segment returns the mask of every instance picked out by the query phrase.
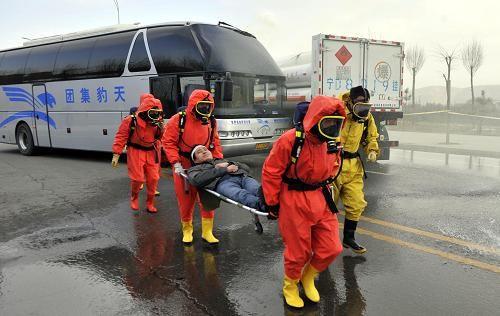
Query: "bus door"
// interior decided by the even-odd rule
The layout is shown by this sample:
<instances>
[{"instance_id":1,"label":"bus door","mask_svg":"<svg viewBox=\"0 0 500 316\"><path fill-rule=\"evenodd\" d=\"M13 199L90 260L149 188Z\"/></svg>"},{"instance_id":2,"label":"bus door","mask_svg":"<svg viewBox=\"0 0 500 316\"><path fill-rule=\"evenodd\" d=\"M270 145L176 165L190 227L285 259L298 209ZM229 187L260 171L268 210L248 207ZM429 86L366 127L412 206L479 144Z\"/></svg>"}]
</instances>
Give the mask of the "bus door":
<instances>
[{"instance_id":1,"label":"bus door","mask_svg":"<svg viewBox=\"0 0 500 316\"><path fill-rule=\"evenodd\" d=\"M178 86L178 80L177 76L160 76L156 77L150 77L150 91L156 98L160 100L163 106L163 110L165 115L165 118L169 118L175 114L176 114L180 105L180 98Z\"/></svg>"},{"instance_id":2,"label":"bus door","mask_svg":"<svg viewBox=\"0 0 500 316\"><path fill-rule=\"evenodd\" d=\"M48 109L49 103L53 101L47 96L46 86L43 84L34 84L32 87L32 95L34 107L34 117L36 136L37 142L37 146L44 147L50 147L52 146L50 134L50 124L51 120L49 116Z\"/></svg>"}]
</instances>

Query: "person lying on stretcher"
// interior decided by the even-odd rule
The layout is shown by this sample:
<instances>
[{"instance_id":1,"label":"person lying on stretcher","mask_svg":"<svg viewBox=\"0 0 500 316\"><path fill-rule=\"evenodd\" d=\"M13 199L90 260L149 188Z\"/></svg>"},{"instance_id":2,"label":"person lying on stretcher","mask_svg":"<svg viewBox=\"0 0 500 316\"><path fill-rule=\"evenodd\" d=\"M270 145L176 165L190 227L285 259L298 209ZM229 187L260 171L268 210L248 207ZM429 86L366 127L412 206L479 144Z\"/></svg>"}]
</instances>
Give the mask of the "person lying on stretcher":
<instances>
[{"instance_id":1,"label":"person lying on stretcher","mask_svg":"<svg viewBox=\"0 0 500 316\"><path fill-rule=\"evenodd\" d=\"M191 153L191 158L194 164L187 172L189 182L195 187L213 190L226 197L242 204L260 211L264 211L264 204L260 196L261 187L260 183L250 176L249 177L250 167L245 164L233 161L229 161L224 159L214 159L211 152L204 145L199 145L194 147Z\"/></svg>"}]
</instances>

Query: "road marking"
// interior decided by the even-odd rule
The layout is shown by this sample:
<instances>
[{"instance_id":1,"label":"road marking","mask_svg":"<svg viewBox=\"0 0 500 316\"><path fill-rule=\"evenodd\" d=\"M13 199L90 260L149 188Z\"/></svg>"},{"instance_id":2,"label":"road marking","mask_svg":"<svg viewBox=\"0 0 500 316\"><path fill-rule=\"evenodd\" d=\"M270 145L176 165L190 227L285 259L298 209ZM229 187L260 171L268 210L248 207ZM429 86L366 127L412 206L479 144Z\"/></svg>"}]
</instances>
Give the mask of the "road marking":
<instances>
[{"instance_id":1,"label":"road marking","mask_svg":"<svg viewBox=\"0 0 500 316\"><path fill-rule=\"evenodd\" d=\"M425 112L409 113L405 113L404 116L414 116L423 115L432 114L445 113L450 111L445 110L441 110L439 111L433 111Z\"/></svg>"},{"instance_id":2,"label":"road marking","mask_svg":"<svg viewBox=\"0 0 500 316\"><path fill-rule=\"evenodd\" d=\"M405 241L398 239L385 235L361 228L357 228L357 232L364 235L367 235L373 238L384 241L404 247L436 255L446 259L454 261L481 269L491 271L496 273L500 273L500 267L473 259L468 258L457 255L436 249L429 247ZM343 224L340 223L338 227L343 228Z\"/></svg>"},{"instance_id":3,"label":"road marking","mask_svg":"<svg viewBox=\"0 0 500 316\"><path fill-rule=\"evenodd\" d=\"M387 227L393 228L398 230L407 232L422 236L431 238L455 244L467 247L473 249L485 252L496 254L500 254L500 250L493 247L490 247L459 239L438 234L414 228L401 225L372 218L368 217L365 217L361 219L371 223L372 223Z\"/></svg>"},{"instance_id":4,"label":"road marking","mask_svg":"<svg viewBox=\"0 0 500 316\"><path fill-rule=\"evenodd\" d=\"M381 175L389 175L391 174L381 172L371 171L367 170L364 172L369 173Z\"/></svg>"},{"instance_id":5,"label":"road marking","mask_svg":"<svg viewBox=\"0 0 500 316\"><path fill-rule=\"evenodd\" d=\"M500 120L500 117L483 116L467 114L455 112L449 112L450 114L455 115L464 116L480 118L495 120Z\"/></svg>"},{"instance_id":6,"label":"road marking","mask_svg":"<svg viewBox=\"0 0 500 316\"><path fill-rule=\"evenodd\" d=\"M360 220L368 222L382 226L391 228L406 232L407 232L422 236L451 243L467 247L473 249L481 251L495 254L500 255L500 250L496 248L482 245L470 242L459 239L438 234L406 226L373 218L362 216ZM339 213L345 216L345 213L343 211Z\"/></svg>"}]
</instances>

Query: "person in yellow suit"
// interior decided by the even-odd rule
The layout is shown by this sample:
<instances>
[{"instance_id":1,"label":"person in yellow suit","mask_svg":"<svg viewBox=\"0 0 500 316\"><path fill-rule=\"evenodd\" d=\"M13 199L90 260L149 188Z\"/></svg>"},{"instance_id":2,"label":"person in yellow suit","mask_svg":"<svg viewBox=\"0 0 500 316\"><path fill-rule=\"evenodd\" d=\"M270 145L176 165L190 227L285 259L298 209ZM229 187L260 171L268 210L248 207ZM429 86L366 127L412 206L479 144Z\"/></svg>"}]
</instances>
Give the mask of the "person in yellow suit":
<instances>
[{"instance_id":1,"label":"person in yellow suit","mask_svg":"<svg viewBox=\"0 0 500 316\"><path fill-rule=\"evenodd\" d=\"M335 200L341 199L345 208L345 217L343 239L343 244L344 248L350 248L356 253L361 254L366 252L366 248L356 242L355 237L355 233L358 222L367 204L364 198L363 185L363 178L365 174L364 166L361 159L358 151L360 146L364 147L368 162L375 162L380 151L377 140L378 136L377 128L373 117L370 112L371 104L368 103L370 99L369 91L361 86L356 86L338 97L344 102L346 108L347 116L341 135L341 142L343 146L344 154L344 158L341 172L334 184Z\"/></svg>"}]
</instances>

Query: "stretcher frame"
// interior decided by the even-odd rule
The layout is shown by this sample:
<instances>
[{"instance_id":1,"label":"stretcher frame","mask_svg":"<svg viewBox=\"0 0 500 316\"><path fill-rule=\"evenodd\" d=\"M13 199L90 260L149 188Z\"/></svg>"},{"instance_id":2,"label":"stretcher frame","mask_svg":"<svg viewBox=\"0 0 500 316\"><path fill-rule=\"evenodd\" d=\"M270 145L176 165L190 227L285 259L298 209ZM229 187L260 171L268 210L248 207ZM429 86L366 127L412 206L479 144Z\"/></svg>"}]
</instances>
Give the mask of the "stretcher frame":
<instances>
[{"instance_id":1,"label":"stretcher frame","mask_svg":"<svg viewBox=\"0 0 500 316\"><path fill-rule=\"evenodd\" d=\"M203 190L223 201L243 209L251 213L253 218L253 220L255 227L255 231L259 234L263 234L263 228L259 218L259 216L268 216L268 213L259 211L256 209L249 207L231 199L215 191L209 189L203 188L196 188L199 190ZM184 181L188 182L188 177L186 173L183 172L179 174L184 178Z\"/></svg>"}]
</instances>

